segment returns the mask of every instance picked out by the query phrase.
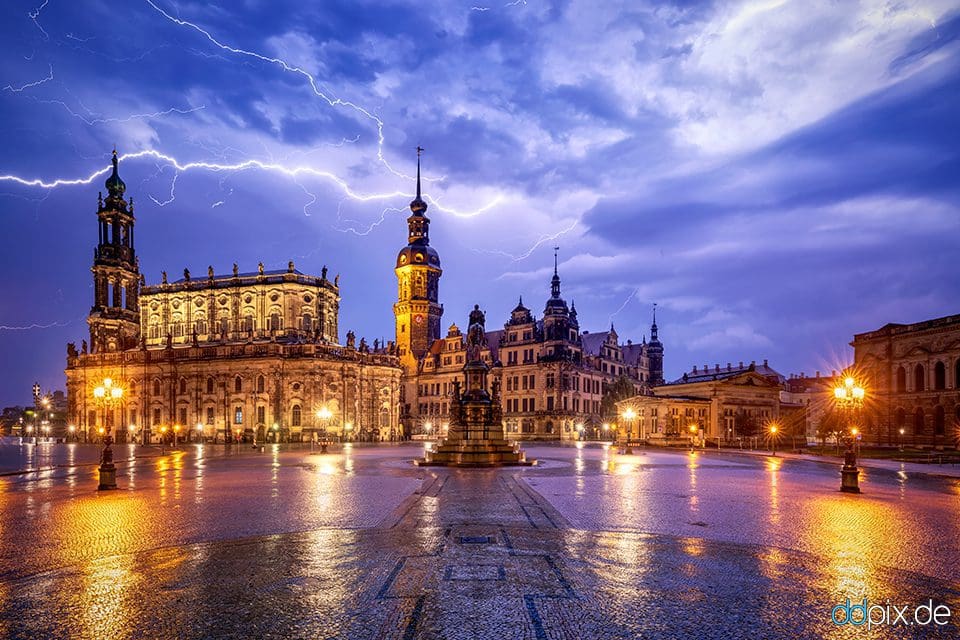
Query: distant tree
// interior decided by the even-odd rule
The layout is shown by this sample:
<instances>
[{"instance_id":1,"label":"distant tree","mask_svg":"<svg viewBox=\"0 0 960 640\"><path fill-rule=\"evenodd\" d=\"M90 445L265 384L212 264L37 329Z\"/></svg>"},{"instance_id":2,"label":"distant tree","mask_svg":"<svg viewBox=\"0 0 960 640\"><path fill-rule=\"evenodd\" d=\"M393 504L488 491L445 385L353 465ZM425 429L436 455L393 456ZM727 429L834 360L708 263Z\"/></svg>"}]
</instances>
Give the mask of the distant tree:
<instances>
[{"instance_id":1,"label":"distant tree","mask_svg":"<svg viewBox=\"0 0 960 640\"><path fill-rule=\"evenodd\" d=\"M841 413L835 409L831 408L823 412L817 425L817 437L821 440L821 444L825 444L829 440L834 440L839 450L840 440L845 431L843 417Z\"/></svg>"},{"instance_id":2,"label":"distant tree","mask_svg":"<svg viewBox=\"0 0 960 640\"><path fill-rule=\"evenodd\" d=\"M637 393L633 383L627 376L621 375L612 384L607 386L606 391L601 401L601 412L607 419L617 419L617 410L616 403L635 396Z\"/></svg>"},{"instance_id":3,"label":"distant tree","mask_svg":"<svg viewBox=\"0 0 960 640\"><path fill-rule=\"evenodd\" d=\"M757 435L759 430L759 423L753 414L744 409L740 408L736 412L734 416L734 423L735 433L740 437L752 437Z\"/></svg>"}]
</instances>

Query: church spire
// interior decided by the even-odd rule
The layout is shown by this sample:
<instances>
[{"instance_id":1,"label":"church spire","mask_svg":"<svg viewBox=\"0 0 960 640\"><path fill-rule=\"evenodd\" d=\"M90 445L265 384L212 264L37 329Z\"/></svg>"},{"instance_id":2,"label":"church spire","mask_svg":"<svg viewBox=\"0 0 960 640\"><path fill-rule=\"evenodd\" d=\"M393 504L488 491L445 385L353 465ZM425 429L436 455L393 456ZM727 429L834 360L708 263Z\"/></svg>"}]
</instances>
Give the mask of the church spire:
<instances>
[{"instance_id":1,"label":"church spire","mask_svg":"<svg viewBox=\"0 0 960 640\"><path fill-rule=\"evenodd\" d=\"M421 163L420 161L421 155L424 150L421 146L417 146L417 169L416 192L416 197L410 204L410 208L414 216L422 216L427 209L427 204L422 200L421 193Z\"/></svg>"},{"instance_id":2,"label":"church spire","mask_svg":"<svg viewBox=\"0 0 960 640\"><path fill-rule=\"evenodd\" d=\"M653 318L651 328L651 342L658 342L658 329L656 321L656 311L657 303L653 303Z\"/></svg>"},{"instance_id":3,"label":"church spire","mask_svg":"<svg viewBox=\"0 0 960 640\"><path fill-rule=\"evenodd\" d=\"M555 257L554 273L551 282L551 294L552 298L556 299L560 297L560 279L558 273L558 256L559 246L554 246L554 259Z\"/></svg>"}]
</instances>

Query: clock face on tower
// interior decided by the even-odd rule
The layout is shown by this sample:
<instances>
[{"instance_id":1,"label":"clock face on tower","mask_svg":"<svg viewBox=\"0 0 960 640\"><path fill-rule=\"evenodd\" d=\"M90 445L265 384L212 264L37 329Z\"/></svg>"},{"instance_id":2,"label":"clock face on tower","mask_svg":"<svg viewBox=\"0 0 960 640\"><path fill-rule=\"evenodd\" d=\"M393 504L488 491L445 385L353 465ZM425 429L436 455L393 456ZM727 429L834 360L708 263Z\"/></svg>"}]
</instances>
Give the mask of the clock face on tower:
<instances>
[{"instance_id":1,"label":"clock face on tower","mask_svg":"<svg viewBox=\"0 0 960 640\"><path fill-rule=\"evenodd\" d=\"M415 314L414 319L415 323L419 325L423 323L423 315L419 314Z\"/></svg>"}]
</instances>

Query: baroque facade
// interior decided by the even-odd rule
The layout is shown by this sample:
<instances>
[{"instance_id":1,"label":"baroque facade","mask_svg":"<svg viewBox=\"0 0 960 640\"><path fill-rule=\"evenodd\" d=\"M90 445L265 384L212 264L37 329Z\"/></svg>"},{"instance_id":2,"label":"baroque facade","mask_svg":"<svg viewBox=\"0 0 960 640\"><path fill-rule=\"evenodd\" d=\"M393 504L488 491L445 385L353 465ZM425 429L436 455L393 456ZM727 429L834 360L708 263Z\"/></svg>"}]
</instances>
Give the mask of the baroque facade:
<instances>
[{"instance_id":1,"label":"baroque facade","mask_svg":"<svg viewBox=\"0 0 960 640\"><path fill-rule=\"evenodd\" d=\"M290 262L287 269L241 273L235 264L231 274L217 275L210 266L206 278L192 278L188 269L177 282L168 282L165 271L159 284L147 286L135 254L133 200L124 200L125 185L119 176L117 156L114 151L112 175L106 181L108 197L98 201L99 240L94 255L94 304L88 317L90 344L69 345L66 371L69 421L82 433L94 438L101 428L110 427L120 441L136 438L148 443L176 431L184 438L226 441L231 439L300 440L323 434L364 439L399 438L400 367L398 358L378 344L371 348L348 332L346 346L338 342L339 276L329 281L326 266L319 277L303 274ZM94 397L94 389L108 378L125 392L116 402L107 403Z\"/></svg>"},{"instance_id":2,"label":"baroque facade","mask_svg":"<svg viewBox=\"0 0 960 640\"><path fill-rule=\"evenodd\" d=\"M888 324L874 331L856 334L851 344L854 348L854 376L863 379L867 397L864 408L864 438L872 442L888 445L956 446L960 432L960 314L909 324Z\"/></svg>"},{"instance_id":3,"label":"baroque facade","mask_svg":"<svg viewBox=\"0 0 960 640\"><path fill-rule=\"evenodd\" d=\"M612 324L609 331L594 333L580 330L576 307L563 300L555 255L555 267L541 320L520 301L500 330L486 331L479 358L491 369L491 383L499 385L502 420L507 438L557 440L578 439L581 427L586 430L598 428L602 422L601 401L611 385L624 375L639 393L662 381L663 344L659 341L655 314L649 342L622 344ZM408 242L397 255L395 270L398 281L398 300L394 307L396 323L396 346L404 371L400 414L405 428L417 432L445 433L449 423L452 397L456 383L461 383L467 352L466 338L455 322L441 335L441 318L444 310L439 301L440 257L429 243L429 220L426 216L427 204L421 199L418 161L417 195L410 205L412 214L408 219Z\"/></svg>"}]
</instances>

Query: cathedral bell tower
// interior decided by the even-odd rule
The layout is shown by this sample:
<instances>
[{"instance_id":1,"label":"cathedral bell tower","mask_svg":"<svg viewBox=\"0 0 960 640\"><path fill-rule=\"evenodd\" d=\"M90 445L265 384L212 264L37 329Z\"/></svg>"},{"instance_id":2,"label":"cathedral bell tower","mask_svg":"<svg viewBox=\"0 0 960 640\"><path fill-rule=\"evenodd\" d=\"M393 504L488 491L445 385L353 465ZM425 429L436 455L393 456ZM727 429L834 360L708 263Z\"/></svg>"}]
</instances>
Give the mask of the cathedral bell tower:
<instances>
[{"instance_id":1,"label":"cathedral bell tower","mask_svg":"<svg viewBox=\"0 0 960 640\"><path fill-rule=\"evenodd\" d=\"M138 296L140 284L140 277L133 239L134 219L132 197L129 204L124 200L125 184L119 177L117 151L113 150L112 173L105 183L109 196L104 200L101 193L98 197L98 244L94 253L94 262L91 270L94 278L94 303L88 317L91 353L118 351L135 347L139 340L140 325Z\"/></svg>"},{"instance_id":2,"label":"cathedral bell tower","mask_svg":"<svg viewBox=\"0 0 960 640\"><path fill-rule=\"evenodd\" d=\"M425 215L427 204L421 199L420 166L420 155L424 149L417 147L418 159L416 197L410 204L412 214L408 218L408 244L399 251L395 271L398 281L398 300L394 307L396 326L396 344L402 365L409 374L415 372L418 360L424 356L434 341L440 338L440 323L443 310L438 301L438 284L442 271L438 253L429 244L429 220Z\"/></svg>"}]
</instances>

